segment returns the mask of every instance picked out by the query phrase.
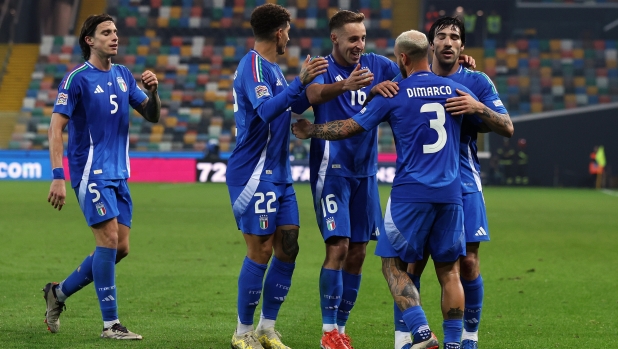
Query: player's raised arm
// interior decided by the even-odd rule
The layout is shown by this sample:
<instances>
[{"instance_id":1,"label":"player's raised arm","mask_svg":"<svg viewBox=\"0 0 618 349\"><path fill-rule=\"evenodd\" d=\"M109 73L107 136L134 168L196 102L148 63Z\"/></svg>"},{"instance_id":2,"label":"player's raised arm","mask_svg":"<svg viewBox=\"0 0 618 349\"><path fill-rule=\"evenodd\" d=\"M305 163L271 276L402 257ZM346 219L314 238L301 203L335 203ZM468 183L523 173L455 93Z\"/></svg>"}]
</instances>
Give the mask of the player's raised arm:
<instances>
[{"instance_id":1,"label":"player's raised arm","mask_svg":"<svg viewBox=\"0 0 618 349\"><path fill-rule=\"evenodd\" d=\"M307 87L307 97L311 104L320 104L331 100L348 91L356 91L363 87L370 85L374 78L374 74L370 73L368 69L361 69L360 63L358 63L351 74L346 79L330 84L316 83L312 84Z\"/></svg>"},{"instance_id":2,"label":"player's raised arm","mask_svg":"<svg viewBox=\"0 0 618 349\"><path fill-rule=\"evenodd\" d=\"M447 111L453 115L475 114L479 116L485 125L492 131L502 136L510 138L514 132L514 128L512 122L508 113L502 114L491 109L481 102L475 99L468 93L467 93L458 89L456 90L460 97L449 98L445 106ZM480 131L484 131L482 127Z\"/></svg>"},{"instance_id":3,"label":"player's raised arm","mask_svg":"<svg viewBox=\"0 0 618 349\"><path fill-rule=\"evenodd\" d=\"M152 71L147 70L142 73L141 77L142 83L144 87L148 92L148 96L141 104L136 110L149 122L156 123L160 120L161 102L158 93L158 81L156 76Z\"/></svg>"},{"instance_id":4,"label":"player's raised arm","mask_svg":"<svg viewBox=\"0 0 618 349\"><path fill-rule=\"evenodd\" d=\"M61 210L65 203L66 193L63 164L63 132L69 121L69 118L59 113L53 113L48 131L49 148L53 177L48 196L48 202L56 209Z\"/></svg>"},{"instance_id":5,"label":"player's raised arm","mask_svg":"<svg viewBox=\"0 0 618 349\"><path fill-rule=\"evenodd\" d=\"M296 123L292 124L292 131L295 136L300 139L317 138L327 140L339 140L351 137L365 131L354 119L349 118L344 120L336 120L323 124L313 124L305 119L299 119Z\"/></svg>"}]
</instances>

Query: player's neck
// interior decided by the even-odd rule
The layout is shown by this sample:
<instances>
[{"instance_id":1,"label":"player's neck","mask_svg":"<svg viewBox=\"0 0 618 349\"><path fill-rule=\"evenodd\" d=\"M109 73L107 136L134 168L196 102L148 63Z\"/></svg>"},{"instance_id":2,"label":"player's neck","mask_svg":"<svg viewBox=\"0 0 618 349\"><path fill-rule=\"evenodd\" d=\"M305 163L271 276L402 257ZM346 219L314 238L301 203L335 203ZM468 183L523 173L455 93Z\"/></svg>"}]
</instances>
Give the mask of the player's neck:
<instances>
[{"instance_id":1,"label":"player's neck","mask_svg":"<svg viewBox=\"0 0 618 349\"><path fill-rule=\"evenodd\" d=\"M405 67L407 72L408 72L408 77L415 73L421 72L423 71L427 72L431 70L430 69L427 60L422 61L410 64Z\"/></svg>"},{"instance_id":2,"label":"player's neck","mask_svg":"<svg viewBox=\"0 0 618 349\"><path fill-rule=\"evenodd\" d=\"M272 42L262 41L256 41L254 45L254 50L260 54L264 58L271 63L275 63L277 58L277 51L276 44Z\"/></svg>"},{"instance_id":3,"label":"player's neck","mask_svg":"<svg viewBox=\"0 0 618 349\"><path fill-rule=\"evenodd\" d=\"M348 64L348 62L338 53L340 52L334 49L333 50L330 56L332 56L334 61L340 66L344 67L355 66L353 65Z\"/></svg>"},{"instance_id":4,"label":"player's neck","mask_svg":"<svg viewBox=\"0 0 618 349\"><path fill-rule=\"evenodd\" d=\"M433 62L434 62L431 67L432 72L435 74L439 76L448 76L453 74L456 73L459 68L459 65L457 61L453 64L441 64L435 56L433 58Z\"/></svg>"},{"instance_id":5,"label":"player's neck","mask_svg":"<svg viewBox=\"0 0 618 349\"><path fill-rule=\"evenodd\" d=\"M102 57L96 55L96 54L92 54L88 62L96 68L102 71L108 71L110 70L112 65L111 58L112 57Z\"/></svg>"}]
</instances>

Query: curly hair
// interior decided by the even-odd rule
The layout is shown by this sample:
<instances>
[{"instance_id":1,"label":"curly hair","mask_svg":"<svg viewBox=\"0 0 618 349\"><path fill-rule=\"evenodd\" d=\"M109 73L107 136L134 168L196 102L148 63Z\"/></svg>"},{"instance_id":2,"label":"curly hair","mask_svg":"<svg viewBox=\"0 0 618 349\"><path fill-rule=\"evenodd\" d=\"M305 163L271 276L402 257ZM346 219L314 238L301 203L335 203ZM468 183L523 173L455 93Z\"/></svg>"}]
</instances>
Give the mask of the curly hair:
<instances>
[{"instance_id":1,"label":"curly hair","mask_svg":"<svg viewBox=\"0 0 618 349\"><path fill-rule=\"evenodd\" d=\"M287 9L279 5L268 3L255 8L251 15L250 23L255 37L259 40L270 40L274 37L274 32L280 28L285 28L290 21L290 14Z\"/></svg>"},{"instance_id":2,"label":"curly hair","mask_svg":"<svg viewBox=\"0 0 618 349\"><path fill-rule=\"evenodd\" d=\"M86 43L85 38L86 36L93 37L95 33L96 29L99 24L103 22L110 21L114 22L114 19L110 15L106 14L100 14L96 15L90 15L84 22L80 34L79 39L79 43L82 53L83 58L87 61L90 57L90 46Z\"/></svg>"},{"instance_id":3,"label":"curly hair","mask_svg":"<svg viewBox=\"0 0 618 349\"><path fill-rule=\"evenodd\" d=\"M329 23L329 28L331 32L334 30L341 28L346 24L351 23L361 23L365 18L364 14L359 12L354 12L346 10L342 10L337 12L334 16L330 18Z\"/></svg>"},{"instance_id":4,"label":"curly hair","mask_svg":"<svg viewBox=\"0 0 618 349\"><path fill-rule=\"evenodd\" d=\"M435 37L436 32L448 27L455 27L459 29L459 34L461 39L462 45L465 45L465 25L461 20L456 17L442 17L435 21L431 27L427 35L430 45L432 45Z\"/></svg>"}]
</instances>

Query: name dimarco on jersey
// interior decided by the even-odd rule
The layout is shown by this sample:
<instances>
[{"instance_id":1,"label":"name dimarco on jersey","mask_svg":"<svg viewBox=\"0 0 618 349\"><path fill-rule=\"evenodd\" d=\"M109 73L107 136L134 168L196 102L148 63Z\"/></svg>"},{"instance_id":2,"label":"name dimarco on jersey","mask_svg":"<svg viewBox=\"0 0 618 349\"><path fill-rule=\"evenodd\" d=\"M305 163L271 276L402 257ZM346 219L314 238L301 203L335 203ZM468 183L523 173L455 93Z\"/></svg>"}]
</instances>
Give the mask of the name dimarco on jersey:
<instances>
[{"instance_id":1,"label":"name dimarco on jersey","mask_svg":"<svg viewBox=\"0 0 618 349\"><path fill-rule=\"evenodd\" d=\"M434 96L443 95L448 96L452 95L452 90L450 86L430 86L428 87L419 87L407 88L407 93L409 98L416 97L421 97Z\"/></svg>"}]
</instances>

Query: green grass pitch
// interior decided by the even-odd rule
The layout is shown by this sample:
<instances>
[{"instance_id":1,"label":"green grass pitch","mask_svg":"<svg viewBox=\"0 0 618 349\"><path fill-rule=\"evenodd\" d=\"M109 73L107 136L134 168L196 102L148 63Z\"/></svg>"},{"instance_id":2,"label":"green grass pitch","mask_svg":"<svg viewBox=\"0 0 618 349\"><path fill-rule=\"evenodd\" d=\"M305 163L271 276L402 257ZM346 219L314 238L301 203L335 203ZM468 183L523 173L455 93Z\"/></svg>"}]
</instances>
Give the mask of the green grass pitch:
<instances>
[{"instance_id":1,"label":"green grass pitch","mask_svg":"<svg viewBox=\"0 0 618 349\"><path fill-rule=\"evenodd\" d=\"M227 348L236 322L235 308L237 277L245 251L243 239L235 225L225 184L131 184L134 212L130 255L116 268L120 319L130 329L145 336L141 342L121 342L98 339L102 326L96 295L91 285L67 300L67 311L62 314L60 333L49 334L43 321L45 309L40 289L49 281L62 281L94 247L94 239L82 216L72 190L68 191L67 206L59 213L46 202L48 182L0 182L0 348ZM480 348L618 348L618 194L588 190L489 187L485 191L492 241L482 245L480 252L486 294L480 333ZM300 252L291 290L276 322L286 344L295 349L319 348L321 325L317 278L324 255L324 246L314 220L309 185L296 185L301 215ZM346 328L358 349L393 348L392 301L380 270L380 260L372 254L376 244L370 243L359 298ZM422 280L423 305L432 328L442 340L439 287L430 264ZM381 189L383 204L391 188L384 185Z\"/></svg>"}]
</instances>

